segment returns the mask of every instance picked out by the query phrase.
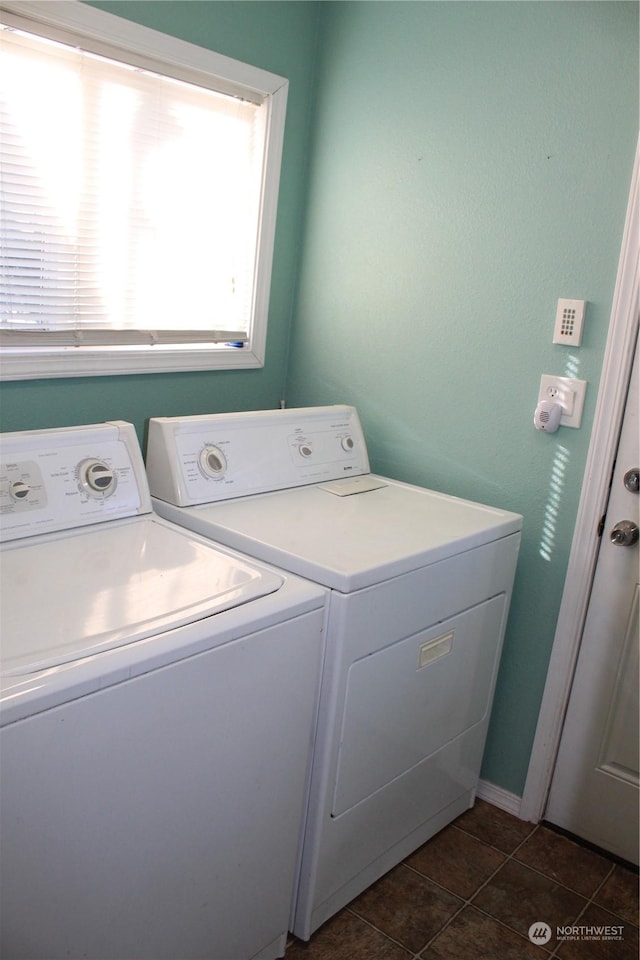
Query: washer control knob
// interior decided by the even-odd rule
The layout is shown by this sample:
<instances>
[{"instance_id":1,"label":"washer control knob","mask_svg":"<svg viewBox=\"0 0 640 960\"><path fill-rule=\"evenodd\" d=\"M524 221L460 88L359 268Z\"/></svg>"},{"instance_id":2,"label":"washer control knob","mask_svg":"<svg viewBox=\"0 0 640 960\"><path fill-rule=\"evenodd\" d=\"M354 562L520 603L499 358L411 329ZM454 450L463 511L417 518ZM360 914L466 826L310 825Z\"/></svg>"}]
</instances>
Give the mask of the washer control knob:
<instances>
[{"instance_id":1,"label":"washer control knob","mask_svg":"<svg viewBox=\"0 0 640 960\"><path fill-rule=\"evenodd\" d=\"M201 469L206 477L217 479L221 479L227 471L227 462L225 456L219 448L213 445L206 445L202 450L199 457Z\"/></svg>"},{"instance_id":2,"label":"washer control knob","mask_svg":"<svg viewBox=\"0 0 640 960\"><path fill-rule=\"evenodd\" d=\"M298 450L300 456L304 458L308 458L312 456L313 450L311 444L306 442L299 445Z\"/></svg>"},{"instance_id":3,"label":"washer control knob","mask_svg":"<svg viewBox=\"0 0 640 960\"><path fill-rule=\"evenodd\" d=\"M114 472L110 466L105 462L97 459L93 459L84 462L80 468L80 479L82 484L89 492L105 494L111 493L115 487L116 480Z\"/></svg>"},{"instance_id":4,"label":"washer control knob","mask_svg":"<svg viewBox=\"0 0 640 960\"><path fill-rule=\"evenodd\" d=\"M347 436L341 439L341 445L344 451L349 452L353 451L355 444L353 437Z\"/></svg>"},{"instance_id":5,"label":"washer control knob","mask_svg":"<svg viewBox=\"0 0 640 960\"><path fill-rule=\"evenodd\" d=\"M21 502L28 498L31 489L28 484L21 480L17 480L12 482L9 489L10 495L14 501Z\"/></svg>"}]
</instances>

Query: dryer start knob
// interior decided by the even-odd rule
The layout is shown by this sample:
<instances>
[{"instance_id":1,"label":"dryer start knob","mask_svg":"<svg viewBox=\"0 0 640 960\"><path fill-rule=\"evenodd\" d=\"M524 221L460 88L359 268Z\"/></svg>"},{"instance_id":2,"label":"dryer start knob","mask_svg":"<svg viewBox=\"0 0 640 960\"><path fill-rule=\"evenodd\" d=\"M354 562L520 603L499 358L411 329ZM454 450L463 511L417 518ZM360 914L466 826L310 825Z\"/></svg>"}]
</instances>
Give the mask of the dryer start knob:
<instances>
[{"instance_id":1,"label":"dryer start knob","mask_svg":"<svg viewBox=\"0 0 640 960\"><path fill-rule=\"evenodd\" d=\"M201 470L207 478L220 479L225 475L227 468L227 462L224 454L219 448L213 445L206 445L200 453L199 459Z\"/></svg>"}]
</instances>

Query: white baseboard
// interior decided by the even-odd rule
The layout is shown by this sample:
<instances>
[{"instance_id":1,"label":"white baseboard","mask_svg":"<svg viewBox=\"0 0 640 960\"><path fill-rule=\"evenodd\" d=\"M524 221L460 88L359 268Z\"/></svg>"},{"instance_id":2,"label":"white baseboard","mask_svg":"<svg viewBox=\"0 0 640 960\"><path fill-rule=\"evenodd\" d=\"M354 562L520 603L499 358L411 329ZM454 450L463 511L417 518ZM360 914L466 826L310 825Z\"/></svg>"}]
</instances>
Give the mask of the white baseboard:
<instances>
[{"instance_id":1,"label":"white baseboard","mask_svg":"<svg viewBox=\"0 0 640 960\"><path fill-rule=\"evenodd\" d=\"M521 797L495 785L487 781L480 780L477 787L476 796L519 818L520 818Z\"/></svg>"}]
</instances>

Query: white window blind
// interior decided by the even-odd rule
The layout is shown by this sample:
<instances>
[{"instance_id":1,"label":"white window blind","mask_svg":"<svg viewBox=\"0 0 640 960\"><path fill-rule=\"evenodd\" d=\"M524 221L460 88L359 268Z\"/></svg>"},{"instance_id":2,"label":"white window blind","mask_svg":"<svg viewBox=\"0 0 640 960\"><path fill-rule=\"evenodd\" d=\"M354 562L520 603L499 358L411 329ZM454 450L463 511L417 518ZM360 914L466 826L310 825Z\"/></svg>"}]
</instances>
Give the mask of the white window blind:
<instances>
[{"instance_id":1,"label":"white window blind","mask_svg":"<svg viewBox=\"0 0 640 960\"><path fill-rule=\"evenodd\" d=\"M260 290L265 323L267 280L258 281L269 115L267 97L233 95L111 57L16 26L14 20L0 28L0 343L9 354L14 347L40 349L156 347L187 348L228 345L231 350L250 342Z\"/></svg>"}]
</instances>

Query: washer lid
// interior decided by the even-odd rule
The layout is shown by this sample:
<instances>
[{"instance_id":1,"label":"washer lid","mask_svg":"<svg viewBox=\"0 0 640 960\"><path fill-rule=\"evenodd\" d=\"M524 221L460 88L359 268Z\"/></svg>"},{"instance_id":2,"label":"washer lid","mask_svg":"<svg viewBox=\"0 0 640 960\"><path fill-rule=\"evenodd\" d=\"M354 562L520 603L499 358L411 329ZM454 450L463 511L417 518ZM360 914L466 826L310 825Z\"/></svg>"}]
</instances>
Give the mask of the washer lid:
<instances>
[{"instance_id":1,"label":"washer lid","mask_svg":"<svg viewBox=\"0 0 640 960\"><path fill-rule=\"evenodd\" d=\"M78 659L182 626L277 591L284 581L277 575L264 571L157 519L143 518L20 543L3 550L1 563L2 627L1 670L2 675L23 675Z\"/></svg>"},{"instance_id":2,"label":"washer lid","mask_svg":"<svg viewBox=\"0 0 640 960\"><path fill-rule=\"evenodd\" d=\"M156 500L156 509L164 515L220 542L321 584L347 593L518 532L523 521L519 515L384 478L370 476L349 482L347 490L340 488L344 481L303 487L213 504L174 509ZM353 485L365 479L360 493L353 492Z\"/></svg>"}]
</instances>

